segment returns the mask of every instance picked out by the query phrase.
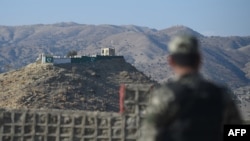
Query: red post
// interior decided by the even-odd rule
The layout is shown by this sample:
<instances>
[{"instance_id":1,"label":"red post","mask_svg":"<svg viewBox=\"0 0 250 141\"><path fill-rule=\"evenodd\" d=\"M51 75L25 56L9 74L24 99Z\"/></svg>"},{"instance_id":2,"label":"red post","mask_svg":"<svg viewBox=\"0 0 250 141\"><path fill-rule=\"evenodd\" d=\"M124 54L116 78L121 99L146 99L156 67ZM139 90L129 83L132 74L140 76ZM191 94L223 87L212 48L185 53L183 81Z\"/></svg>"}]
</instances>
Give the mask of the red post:
<instances>
[{"instance_id":1,"label":"red post","mask_svg":"<svg viewBox=\"0 0 250 141\"><path fill-rule=\"evenodd\" d=\"M125 84L121 84L120 86L119 95L120 98L119 103L120 109L120 113L124 113L124 105L125 91Z\"/></svg>"}]
</instances>

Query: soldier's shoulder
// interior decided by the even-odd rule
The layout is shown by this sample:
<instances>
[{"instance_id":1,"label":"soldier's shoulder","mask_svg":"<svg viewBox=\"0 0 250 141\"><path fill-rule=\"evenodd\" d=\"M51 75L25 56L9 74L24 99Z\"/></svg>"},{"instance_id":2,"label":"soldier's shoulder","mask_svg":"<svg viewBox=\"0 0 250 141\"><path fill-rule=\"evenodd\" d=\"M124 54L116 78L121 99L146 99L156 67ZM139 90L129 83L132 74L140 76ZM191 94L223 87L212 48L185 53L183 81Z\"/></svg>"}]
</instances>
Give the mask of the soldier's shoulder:
<instances>
[{"instance_id":1,"label":"soldier's shoulder","mask_svg":"<svg viewBox=\"0 0 250 141\"><path fill-rule=\"evenodd\" d=\"M211 92L219 93L223 98L225 100L230 100L232 99L234 95L232 91L228 86L221 84L216 83L209 81L205 81L206 89L207 89Z\"/></svg>"},{"instance_id":2,"label":"soldier's shoulder","mask_svg":"<svg viewBox=\"0 0 250 141\"><path fill-rule=\"evenodd\" d=\"M179 88L183 87L179 82L175 81L170 81L172 82L168 82L155 86L154 91L154 92L161 93L165 93L163 94L175 92L175 89L181 89Z\"/></svg>"},{"instance_id":3,"label":"soldier's shoulder","mask_svg":"<svg viewBox=\"0 0 250 141\"><path fill-rule=\"evenodd\" d=\"M160 89L173 89L177 87L182 87L183 85L178 81L171 81L164 83L158 86L157 88Z\"/></svg>"},{"instance_id":4,"label":"soldier's shoulder","mask_svg":"<svg viewBox=\"0 0 250 141\"><path fill-rule=\"evenodd\" d=\"M165 95L173 93L172 92L170 85L167 83L163 83L165 84L158 85L154 87L153 91L153 95Z\"/></svg>"},{"instance_id":5,"label":"soldier's shoulder","mask_svg":"<svg viewBox=\"0 0 250 141\"><path fill-rule=\"evenodd\" d=\"M183 91L185 91L182 85L181 85L176 82L169 82L162 84L157 86L157 87L154 88L152 95L152 101L159 101L163 103L172 102L176 100L183 95L184 95Z\"/></svg>"},{"instance_id":6,"label":"soldier's shoulder","mask_svg":"<svg viewBox=\"0 0 250 141\"><path fill-rule=\"evenodd\" d=\"M152 92L152 100L151 102L155 101L159 101L163 102L163 103L168 101L174 99L174 95L175 96L172 89L171 89L167 83L166 83L164 84L163 84L155 86Z\"/></svg>"},{"instance_id":7,"label":"soldier's shoulder","mask_svg":"<svg viewBox=\"0 0 250 141\"><path fill-rule=\"evenodd\" d=\"M205 81L207 86L212 87L221 91L221 93L226 93L224 94L228 93L227 94L231 93L231 91L226 85L215 83L207 80Z\"/></svg>"}]
</instances>

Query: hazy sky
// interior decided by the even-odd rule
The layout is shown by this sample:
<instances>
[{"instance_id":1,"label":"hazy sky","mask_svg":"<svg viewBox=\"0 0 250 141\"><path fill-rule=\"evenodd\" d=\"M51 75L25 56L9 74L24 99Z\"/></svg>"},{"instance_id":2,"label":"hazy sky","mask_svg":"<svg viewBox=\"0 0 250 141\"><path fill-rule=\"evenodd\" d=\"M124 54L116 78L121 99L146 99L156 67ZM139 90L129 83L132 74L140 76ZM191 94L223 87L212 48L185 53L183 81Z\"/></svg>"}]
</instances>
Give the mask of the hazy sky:
<instances>
[{"instance_id":1,"label":"hazy sky","mask_svg":"<svg viewBox=\"0 0 250 141\"><path fill-rule=\"evenodd\" d=\"M170 27L174 25L185 25L205 35L221 35L225 36L234 35L238 35L243 36L250 35L250 0L0 0L0 25L16 25L39 24L37 23L48 24L62 22L76 22L82 24L106 24L123 25L132 24L142 26L146 26L151 28L162 29Z\"/></svg>"}]
</instances>

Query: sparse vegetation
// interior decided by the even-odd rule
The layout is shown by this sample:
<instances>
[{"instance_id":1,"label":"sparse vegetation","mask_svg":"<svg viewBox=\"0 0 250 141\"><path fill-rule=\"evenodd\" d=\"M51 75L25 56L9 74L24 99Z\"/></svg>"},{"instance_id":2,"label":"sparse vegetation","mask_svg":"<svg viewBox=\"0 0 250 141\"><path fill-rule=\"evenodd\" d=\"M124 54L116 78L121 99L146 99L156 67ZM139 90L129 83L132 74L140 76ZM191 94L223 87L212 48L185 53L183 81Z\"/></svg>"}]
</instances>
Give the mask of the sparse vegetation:
<instances>
[{"instance_id":1,"label":"sparse vegetation","mask_svg":"<svg viewBox=\"0 0 250 141\"><path fill-rule=\"evenodd\" d=\"M122 26L102 25L98 26L92 25L85 25L68 23L66 27L59 24L47 25L15 26L0 26L0 44L1 48L0 53L0 72L6 71L10 70L4 67L5 64L11 64L13 68L19 68L34 61L37 57L39 53L51 54L64 56L67 55L68 51L78 51L78 55L86 55L99 53L100 47L109 47L112 41L112 45L116 50L117 54L125 56L126 60L147 75L151 75L157 81L162 82L172 75L172 74L166 63L167 49L167 43L171 37L179 33L186 33L195 34L200 39L204 56L204 61L203 73L212 80L222 83L226 83L231 87L240 87L249 84L249 71L247 63L249 63L250 57L249 53L250 37L207 37L185 26L176 26L162 30L158 30L136 26ZM76 55L69 53L69 56ZM148 64L153 64L150 66L146 65ZM52 37L54 38L48 38L48 36ZM162 70L158 71L160 67Z\"/></svg>"},{"instance_id":2,"label":"sparse vegetation","mask_svg":"<svg viewBox=\"0 0 250 141\"><path fill-rule=\"evenodd\" d=\"M116 60L104 60L95 62L95 65L83 64L63 64L54 66L49 64L31 64L19 70L6 73L0 74L0 107L9 108L20 108L57 109L85 110L106 111L113 111L117 112L119 108L119 84L124 82L145 83L152 82L145 75L138 71L132 66L121 59Z\"/></svg>"}]
</instances>

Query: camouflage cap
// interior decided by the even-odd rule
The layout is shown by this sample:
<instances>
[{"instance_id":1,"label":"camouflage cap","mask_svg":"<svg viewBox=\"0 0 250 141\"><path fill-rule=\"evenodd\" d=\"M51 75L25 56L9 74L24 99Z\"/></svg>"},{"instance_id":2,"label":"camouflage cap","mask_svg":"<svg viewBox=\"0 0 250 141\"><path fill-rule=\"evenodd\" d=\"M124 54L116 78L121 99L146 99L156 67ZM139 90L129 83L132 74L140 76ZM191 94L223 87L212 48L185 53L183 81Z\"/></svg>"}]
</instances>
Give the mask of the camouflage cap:
<instances>
[{"instance_id":1,"label":"camouflage cap","mask_svg":"<svg viewBox=\"0 0 250 141\"><path fill-rule=\"evenodd\" d=\"M189 35L184 35L180 36L177 36L172 39L169 43L168 45L168 49L170 54L193 54L193 53L197 54L198 53L199 55L199 47L197 38L193 36Z\"/></svg>"}]
</instances>

